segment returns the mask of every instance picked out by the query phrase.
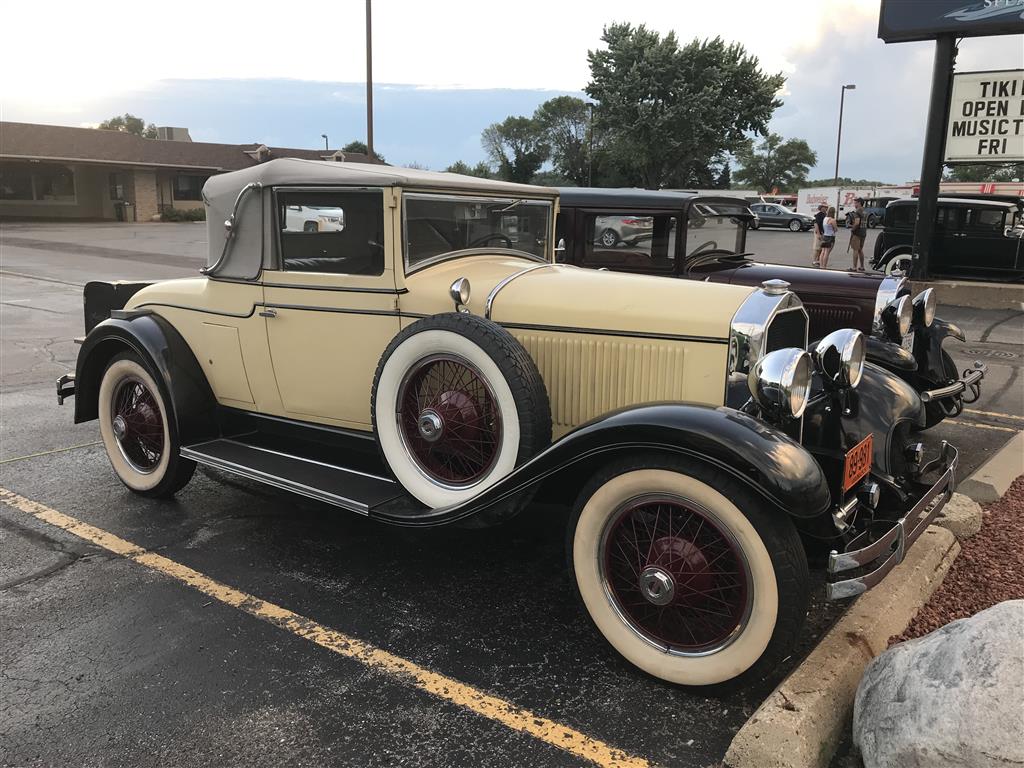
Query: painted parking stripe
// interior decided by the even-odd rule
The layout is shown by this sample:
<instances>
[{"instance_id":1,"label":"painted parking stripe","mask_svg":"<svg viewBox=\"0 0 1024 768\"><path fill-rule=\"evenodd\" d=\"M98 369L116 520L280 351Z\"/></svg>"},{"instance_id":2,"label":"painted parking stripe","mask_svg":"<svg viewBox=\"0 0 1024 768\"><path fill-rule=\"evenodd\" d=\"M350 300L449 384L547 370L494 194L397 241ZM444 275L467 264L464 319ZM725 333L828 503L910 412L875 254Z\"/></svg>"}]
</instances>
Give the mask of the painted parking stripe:
<instances>
[{"instance_id":1,"label":"painted parking stripe","mask_svg":"<svg viewBox=\"0 0 1024 768\"><path fill-rule=\"evenodd\" d=\"M207 596L272 624L340 655L360 662L371 669L391 675L414 687L600 766L619 768L642 768L650 766L647 760L629 754L574 729L537 715L508 701L420 666L415 663L323 625L313 620L219 582L184 565L32 500L0 487L0 501L11 507L191 587Z\"/></svg>"},{"instance_id":2,"label":"painted parking stripe","mask_svg":"<svg viewBox=\"0 0 1024 768\"><path fill-rule=\"evenodd\" d=\"M946 422L952 425L969 427L1014 433L1019 431L1017 428L987 424L960 419L957 419Z\"/></svg>"},{"instance_id":3,"label":"painted parking stripe","mask_svg":"<svg viewBox=\"0 0 1024 768\"><path fill-rule=\"evenodd\" d=\"M986 416L996 418L1024 421L1024 416L1017 415L998 412L993 412L971 409L964 409L964 413L967 413L975 415Z\"/></svg>"},{"instance_id":4,"label":"painted parking stripe","mask_svg":"<svg viewBox=\"0 0 1024 768\"><path fill-rule=\"evenodd\" d=\"M27 455L0 460L0 465L54 454L66 452L83 448L99 445L103 442L101 440L94 441L35 453Z\"/></svg>"}]
</instances>

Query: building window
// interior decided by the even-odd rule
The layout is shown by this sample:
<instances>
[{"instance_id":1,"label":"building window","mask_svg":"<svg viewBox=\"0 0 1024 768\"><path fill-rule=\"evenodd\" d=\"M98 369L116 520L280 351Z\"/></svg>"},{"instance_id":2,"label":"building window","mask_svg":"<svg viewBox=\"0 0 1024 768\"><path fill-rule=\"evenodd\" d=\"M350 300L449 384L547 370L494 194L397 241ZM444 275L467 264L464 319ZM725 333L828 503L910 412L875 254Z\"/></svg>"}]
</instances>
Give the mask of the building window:
<instances>
[{"instance_id":1,"label":"building window","mask_svg":"<svg viewBox=\"0 0 1024 768\"><path fill-rule=\"evenodd\" d=\"M118 201L125 199L125 190L124 175L121 173L109 173L109 196L111 200Z\"/></svg>"},{"instance_id":2,"label":"building window","mask_svg":"<svg viewBox=\"0 0 1024 768\"><path fill-rule=\"evenodd\" d=\"M71 168L65 166L18 163L0 164L0 200L19 201L38 201L72 203L76 201L74 174Z\"/></svg>"},{"instance_id":3,"label":"building window","mask_svg":"<svg viewBox=\"0 0 1024 768\"><path fill-rule=\"evenodd\" d=\"M185 175L179 175L175 177L173 188L173 196L174 200L188 201L198 201L202 199L202 188L208 177L203 176Z\"/></svg>"}]
</instances>

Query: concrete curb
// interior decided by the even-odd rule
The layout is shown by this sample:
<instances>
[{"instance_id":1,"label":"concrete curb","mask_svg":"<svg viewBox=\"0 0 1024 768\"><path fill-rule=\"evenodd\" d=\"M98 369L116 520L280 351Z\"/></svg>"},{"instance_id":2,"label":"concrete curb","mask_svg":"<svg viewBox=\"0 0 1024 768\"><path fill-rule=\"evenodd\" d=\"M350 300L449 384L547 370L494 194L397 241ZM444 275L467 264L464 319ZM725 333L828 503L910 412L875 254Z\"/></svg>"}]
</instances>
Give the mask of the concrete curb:
<instances>
[{"instance_id":1,"label":"concrete curb","mask_svg":"<svg viewBox=\"0 0 1024 768\"><path fill-rule=\"evenodd\" d=\"M888 638L903 631L942 581L961 548L951 531L931 526L910 549L905 560L890 573L882 584L861 596L796 670L778 686L734 737L723 761L730 768L826 768L851 718L855 694L865 668L870 660L887 648Z\"/></svg>"},{"instance_id":2,"label":"concrete curb","mask_svg":"<svg viewBox=\"0 0 1024 768\"><path fill-rule=\"evenodd\" d=\"M981 309L1024 309L1024 286L1002 283L945 280L925 281L914 280L911 285L915 295L926 288L932 288L940 307L949 305Z\"/></svg>"},{"instance_id":3,"label":"concrete curb","mask_svg":"<svg viewBox=\"0 0 1024 768\"><path fill-rule=\"evenodd\" d=\"M1024 431L1020 431L1012 438L969 478L961 483L957 490L981 504L985 504L998 500L1017 477L1024 474Z\"/></svg>"},{"instance_id":4,"label":"concrete curb","mask_svg":"<svg viewBox=\"0 0 1024 768\"><path fill-rule=\"evenodd\" d=\"M934 525L947 529L956 536L958 541L962 541L975 535L980 531L983 519L983 514L980 504L972 499L960 493L955 493L934 521Z\"/></svg>"}]
</instances>

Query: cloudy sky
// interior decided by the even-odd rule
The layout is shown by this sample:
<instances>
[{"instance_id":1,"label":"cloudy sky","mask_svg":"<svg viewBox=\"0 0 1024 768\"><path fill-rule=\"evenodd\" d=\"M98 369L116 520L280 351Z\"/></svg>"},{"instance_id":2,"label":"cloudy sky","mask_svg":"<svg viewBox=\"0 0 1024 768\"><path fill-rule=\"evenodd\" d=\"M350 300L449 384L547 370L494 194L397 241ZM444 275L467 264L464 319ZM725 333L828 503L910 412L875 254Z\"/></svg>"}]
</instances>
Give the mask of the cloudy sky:
<instances>
[{"instance_id":1,"label":"cloudy sky","mask_svg":"<svg viewBox=\"0 0 1024 768\"><path fill-rule=\"evenodd\" d=\"M478 137L482 128L511 114L530 114L539 103L559 93L580 94L588 80L587 51L599 46L602 26L619 20L643 25L685 40L717 36L742 43L770 72L781 71L789 78L771 128L788 137L806 138L820 158L812 177L832 176L840 84L856 83L846 102L841 175L900 182L918 177L933 50L933 43L886 45L877 39L878 0L675 0L558 2L525 0L509 5L467 0L374 0L375 144L391 163L416 162L440 169L458 159L473 162L484 158ZM118 8L79 1L51 0L45 3L4 4L0 17L5 30L5 66L0 85L2 119L84 126L127 110L157 124L187 126L195 140L315 147L327 132L332 148L364 135L364 2L356 0L327 4L265 2L184 4L131 4ZM968 39L961 45L957 70L1016 68L1024 66L1024 39L1017 37ZM37 30L46 29L44 46Z\"/></svg>"}]
</instances>

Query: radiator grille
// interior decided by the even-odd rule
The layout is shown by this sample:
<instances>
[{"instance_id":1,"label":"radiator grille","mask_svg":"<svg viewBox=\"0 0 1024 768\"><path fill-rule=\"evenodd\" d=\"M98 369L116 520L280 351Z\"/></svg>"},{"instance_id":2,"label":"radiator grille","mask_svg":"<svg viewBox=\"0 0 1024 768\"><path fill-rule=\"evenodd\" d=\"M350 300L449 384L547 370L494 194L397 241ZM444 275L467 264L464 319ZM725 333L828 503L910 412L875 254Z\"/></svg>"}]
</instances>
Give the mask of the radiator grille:
<instances>
[{"instance_id":1,"label":"radiator grille","mask_svg":"<svg viewBox=\"0 0 1024 768\"><path fill-rule=\"evenodd\" d=\"M614 341L584 337L547 336L532 334L515 334L537 364L548 391L554 427L572 427L611 410L638 403L685 399L684 364L686 351L683 345L671 342Z\"/></svg>"},{"instance_id":2,"label":"radiator grille","mask_svg":"<svg viewBox=\"0 0 1024 768\"><path fill-rule=\"evenodd\" d=\"M772 320L767 330L765 353L785 348L793 347L804 349L807 343L807 318L800 309L781 311Z\"/></svg>"},{"instance_id":3,"label":"radiator grille","mask_svg":"<svg viewBox=\"0 0 1024 768\"><path fill-rule=\"evenodd\" d=\"M836 307L820 305L805 305L810 317L810 339L818 339L837 329L855 327L857 312L855 308L849 307Z\"/></svg>"}]
</instances>

